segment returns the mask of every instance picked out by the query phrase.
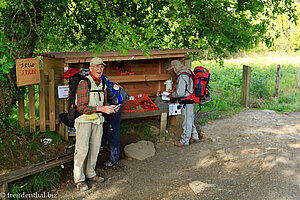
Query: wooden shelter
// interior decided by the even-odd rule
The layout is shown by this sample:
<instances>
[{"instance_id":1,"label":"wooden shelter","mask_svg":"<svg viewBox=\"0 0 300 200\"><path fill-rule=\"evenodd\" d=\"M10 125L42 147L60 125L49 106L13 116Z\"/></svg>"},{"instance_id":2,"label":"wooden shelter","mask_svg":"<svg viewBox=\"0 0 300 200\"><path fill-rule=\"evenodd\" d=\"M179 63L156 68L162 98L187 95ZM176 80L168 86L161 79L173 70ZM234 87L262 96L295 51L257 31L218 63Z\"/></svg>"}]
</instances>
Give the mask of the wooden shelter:
<instances>
[{"instance_id":1,"label":"wooden shelter","mask_svg":"<svg viewBox=\"0 0 300 200\"><path fill-rule=\"evenodd\" d=\"M47 124L51 131L57 131L63 138L67 140L69 136L66 126L59 121L59 114L67 111L67 98L58 98L58 87L67 84L67 81L62 79L63 73L70 68L88 68L90 60L95 56L95 52L44 52L40 54L42 62L42 69L40 72L39 95L39 120L36 120L34 103L34 89L33 85L29 85L29 122L25 122L24 101L20 97L19 109L19 113L20 124L24 126L29 124L31 131L34 132L36 126L40 126L40 131L45 133ZM163 91L165 87L164 82L169 79L173 79L173 83L175 82L174 77L167 69L167 65L171 60L176 59L186 62L187 65L191 63L186 61L187 53L192 52L199 52L199 50L177 49L170 49L166 50L150 50L151 56L145 56L141 50L129 50L126 55L118 53L120 51L104 51L97 56L102 58L106 65L104 73L111 81L120 83L130 95L142 93L154 97L158 91ZM136 113L122 113L122 119L160 115L168 111L152 111L154 112ZM127 67L124 73L117 69L120 63Z\"/></svg>"}]
</instances>

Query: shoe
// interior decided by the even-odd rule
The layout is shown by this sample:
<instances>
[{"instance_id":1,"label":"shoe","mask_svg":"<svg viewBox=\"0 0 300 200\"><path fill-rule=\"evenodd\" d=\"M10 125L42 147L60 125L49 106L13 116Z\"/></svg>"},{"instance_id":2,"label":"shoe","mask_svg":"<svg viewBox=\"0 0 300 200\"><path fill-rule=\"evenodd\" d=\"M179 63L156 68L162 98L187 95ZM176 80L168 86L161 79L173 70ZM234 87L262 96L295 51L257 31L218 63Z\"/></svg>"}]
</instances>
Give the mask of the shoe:
<instances>
[{"instance_id":1,"label":"shoe","mask_svg":"<svg viewBox=\"0 0 300 200\"><path fill-rule=\"evenodd\" d=\"M105 179L103 177L97 176L92 177L94 178L89 178L88 180L93 182L100 183L104 182Z\"/></svg>"},{"instance_id":2,"label":"shoe","mask_svg":"<svg viewBox=\"0 0 300 200\"><path fill-rule=\"evenodd\" d=\"M82 191L87 191L89 189L88 186L85 181L82 181L75 184L75 185L77 189L77 190Z\"/></svg>"},{"instance_id":3,"label":"shoe","mask_svg":"<svg viewBox=\"0 0 300 200\"><path fill-rule=\"evenodd\" d=\"M188 146L190 144L183 144L179 142L175 142L174 145L179 147Z\"/></svg>"},{"instance_id":4,"label":"shoe","mask_svg":"<svg viewBox=\"0 0 300 200\"><path fill-rule=\"evenodd\" d=\"M190 144L196 143L199 143L200 141L200 139L190 139L189 143L190 141Z\"/></svg>"},{"instance_id":5,"label":"shoe","mask_svg":"<svg viewBox=\"0 0 300 200\"><path fill-rule=\"evenodd\" d=\"M106 167L112 167L116 164L114 164L110 161L109 160L105 162L102 164Z\"/></svg>"}]
</instances>

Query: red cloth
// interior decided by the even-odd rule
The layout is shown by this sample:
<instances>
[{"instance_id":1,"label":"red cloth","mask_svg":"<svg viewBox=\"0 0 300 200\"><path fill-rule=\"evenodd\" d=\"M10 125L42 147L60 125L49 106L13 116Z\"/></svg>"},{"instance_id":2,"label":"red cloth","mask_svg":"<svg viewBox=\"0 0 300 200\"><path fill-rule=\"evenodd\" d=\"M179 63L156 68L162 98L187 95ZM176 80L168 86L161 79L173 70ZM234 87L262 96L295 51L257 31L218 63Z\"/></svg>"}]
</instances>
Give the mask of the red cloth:
<instances>
[{"instance_id":1,"label":"red cloth","mask_svg":"<svg viewBox=\"0 0 300 200\"><path fill-rule=\"evenodd\" d=\"M62 78L64 79L68 79L76 74L80 72L80 70L76 68L71 68L69 69L65 72L64 73Z\"/></svg>"},{"instance_id":2,"label":"red cloth","mask_svg":"<svg viewBox=\"0 0 300 200\"><path fill-rule=\"evenodd\" d=\"M100 79L96 78L91 72L89 73L93 79L97 82L101 82L101 76Z\"/></svg>"}]
</instances>

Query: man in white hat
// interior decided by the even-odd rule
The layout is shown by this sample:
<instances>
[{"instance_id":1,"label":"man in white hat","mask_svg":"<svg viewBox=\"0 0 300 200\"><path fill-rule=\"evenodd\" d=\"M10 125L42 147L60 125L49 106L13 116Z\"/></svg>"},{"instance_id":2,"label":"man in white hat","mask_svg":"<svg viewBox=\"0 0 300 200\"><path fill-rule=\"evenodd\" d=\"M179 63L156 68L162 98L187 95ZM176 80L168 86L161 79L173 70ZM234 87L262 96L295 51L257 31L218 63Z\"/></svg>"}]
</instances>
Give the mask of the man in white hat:
<instances>
[{"instance_id":1,"label":"man in white hat","mask_svg":"<svg viewBox=\"0 0 300 200\"><path fill-rule=\"evenodd\" d=\"M170 97L173 98L178 98L180 103L182 104L181 108L182 122L182 129L181 140L177 142L175 142L175 146L187 146L191 143L195 143L200 141L198 132L194 123L195 111L195 104L196 103L191 100L187 101L181 101L181 99L186 97L193 93L193 81L192 77L187 74L193 75L190 69L183 65L180 61L176 60L171 60L171 66L167 69L169 70L173 69L176 74L177 74L176 86L176 90L170 90L169 93L171 93Z\"/></svg>"},{"instance_id":2,"label":"man in white hat","mask_svg":"<svg viewBox=\"0 0 300 200\"><path fill-rule=\"evenodd\" d=\"M86 179L98 183L105 181L103 177L97 176L95 169L100 148L103 131L103 124L104 120L103 113L109 114L116 113L119 109L114 109L115 105L105 105L106 101L106 87L101 78L105 65L101 58L93 58L90 63L90 73L87 77L88 81L81 81L79 84L77 90L76 99L77 111L83 114L75 119L76 136L76 140L74 156L74 182L78 190L83 191L90 189L86 183ZM90 89L88 83L90 81Z\"/></svg>"}]
</instances>

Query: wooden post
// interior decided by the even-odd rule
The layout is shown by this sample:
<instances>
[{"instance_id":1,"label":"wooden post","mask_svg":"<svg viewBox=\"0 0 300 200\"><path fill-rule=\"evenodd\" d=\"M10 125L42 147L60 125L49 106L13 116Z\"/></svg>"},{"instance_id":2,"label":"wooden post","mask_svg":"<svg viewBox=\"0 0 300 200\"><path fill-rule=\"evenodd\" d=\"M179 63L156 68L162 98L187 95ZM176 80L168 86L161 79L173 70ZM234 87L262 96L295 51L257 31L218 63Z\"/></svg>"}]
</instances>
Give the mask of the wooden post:
<instances>
[{"instance_id":1,"label":"wooden post","mask_svg":"<svg viewBox=\"0 0 300 200\"><path fill-rule=\"evenodd\" d=\"M55 126L55 90L54 69L50 69L49 72L49 113L50 127L50 131L55 131L56 127Z\"/></svg>"},{"instance_id":2,"label":"wooden post","mask_svg":"<svg viewBox=\"0 0 300 200\"><path fill-rule=\"evenodd\" d=\"M45 102L45 82L44 71L42 70L40 70L40 76L39 93L39 106L40 124L40 132L46 132L46 119Z\"/></svg>"},{"instance_id":3,"label":"wooden post","mask_svg":"<svg viewBox=\"0 0 300 200\"><path fill-rule=\"evenodd\" d=\"M60 124L61 128L64 134L64 140L68 141L69 137L68 128L65 124L61 123ZM68 110L68 99L66 99L68 98L64 99L64 112L66 112L67 114ZM68 69L69 71L69 64L65 63L64 66L64 71L65 73ZM68 81L65 79L63 79L63 84L68 85ZM108 61L107 65L108 67L110 63Z\"/></svg>"},{"instance_id":4,"label":"wooden post","mask_svg":"<svg viewBox=\"0 0 300 200\"><path fill-rule=\"evenodd\" d=\"M276 82L275 93L274 97L275 95L275 98L278 98L279 97L279 93L280 79L281 65L281 64L277 66L277 75Z\"/></svg>"},{"instance_id":5,"label":"wooden post","mask_svg":"<svg viewBox=\"0 0 300 200\"><path fill-rule=\"evenodd\" d=\"M163 134L165 134L166 129L167 125L167 115L169 114L165 113L162 113L161 116L160 128L160 132Z\"/></svg>"},{"instance_id":6,"label":"wooden post","mask_svg":"<svg viewBox=\"0 0 300 200\"><path fill-rule=\"evenodd\" d=\"M165 141L165 135L167 124L167 118L168 114L166 113L161 113L161 117L160 128L160 141L163 142Z\"/></svg>"},{"instance_id":7,"label":"wooden post","mask_svg":"<svg viewBox=\"0 0 300 200\"><path fill-rule=\"evenodd\" d=\"M172 126L176 125L176 116L174 115L170 116L169 115L169 119L170 125L174 125Z\"/></svg>"},{"instance_id":8,"label":"wooden post","mask_svg":"<svg viewBox=\"0 0 300 200\"><path fill-rule=\"evenodd\" d=\"M36 120L35 113L35 92L34 85L30 85L28 86L29 88L29 116L30 132L32 133L36 131L36 123L35 118Z\"/></svg>"},{"instance_id":9,"label":"wooden post","mask_svg":"<svg viewBox=\"0 0 300 200\"><path fill-rule=\"evenodd\" d=\"M25 126L25 111L24 100L24 96L25 95L21 94L19 96L19 123L22 128L26 127Z\"/></svg>"},{"instance_id":10,"label":"wooden post","mask_svg":"<svg viewBox=\"0 0 300 200\"><path fill-rule=\"evenodd\" d=\"M241 100L241 105L245 107L248 107L249 105L249 95L250 83L251 71L251 67L244 65L243 68L243 74L242 83Z\"/></svg>"},{"instance_id":11,"label":"wooden post","mask_svg":"<svg viewBox=\"0 0 300 200\"><path fill-rule=\"evenodd\" d=\"M300 88L300 65L299 63L298 76L298 88Z\"/></svg>"}]
</instances>

